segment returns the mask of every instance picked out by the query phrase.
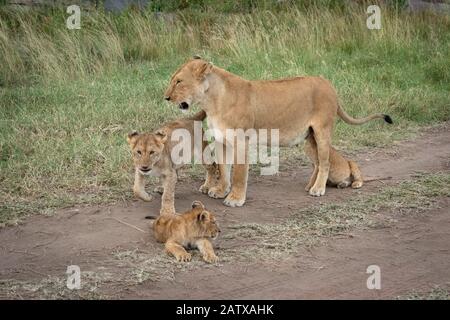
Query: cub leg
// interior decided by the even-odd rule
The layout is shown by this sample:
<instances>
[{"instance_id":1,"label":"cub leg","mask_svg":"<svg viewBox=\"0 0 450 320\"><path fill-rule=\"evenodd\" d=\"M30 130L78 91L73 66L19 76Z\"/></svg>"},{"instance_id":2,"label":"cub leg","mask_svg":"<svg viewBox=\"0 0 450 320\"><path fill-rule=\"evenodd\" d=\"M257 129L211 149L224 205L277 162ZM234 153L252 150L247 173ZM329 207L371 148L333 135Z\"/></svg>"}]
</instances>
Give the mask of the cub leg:
<instances>
[{"instance_id":1,"label":"cub leg","mask_svg":"<svg viewBox=\"0 0 450 320\"><path fill-rule=\"evenodd\" d=\"M135 177L133 189L135 196L145 201L151 201L153 197L146 192L145 189L145 177L140 173L138 169L136 169L135 172Z\"/></svg>"},{"instance_id":2,"label":"cub leg","mask_svg":"<svg viewBox=\"0 0 450 320\"><path fill-rule=\"evenodd\" d=\"M177 260L178 261L185 262L189 262L191 259L191 254L186 251L183 247L174 241L168 240L165 245L166 252L174 256Z\"/></svg>"},{"instance_id":3,"label":"cub leg","mask_svg":"<svg viewBox=\"0 0 450 320\"><path fill-rule=\"evenodd\" d=\"M210 189L211 188L215 185L217 178L218 180L219 174L218 165L215 163L211 164L208 164L204 165L204 166L206 170L206 176L204 184L199 188L199 191L205 194L207 194Z\"/></svg>"},{"instance_id":4,"label":"cub leg","mask_svg":"<svg viewBox=\"0 0 450 320\"><path fill-rule=\"evenodd\" d=\"M174 199L175 190L175 186L177 181L177 176L176 171L172 171L167 173L162 176L162 180L163 192L161 202L162 200L160 214L175 214Z\"/></svg>"},{"instance_id":5,"label":"cub leg","mask_svg":"<svg viewBox=\"0 0 450 320\"><path fill-rule=\"evenodd\" d=\"M349 161L349 163L352 179L353 177L353 181L351 186L355 189L357 188L361 188L363 184L363 179L362 174L356 162L352 161Z\"/></svg>"},{"instance_id":6,"label":"cub leg","mask_svg":"<svg viewBox=\"0 0 450 320\"><path fill-rule=\"evenodd\" d=\"M213 247L210 241L206 239L201 239L196 242L196 244L199 250L203 257L204 258L202 259L208 263L215 263L219 261L219 259L215 254L213 248Z\"/></svg>"}]
</instances>

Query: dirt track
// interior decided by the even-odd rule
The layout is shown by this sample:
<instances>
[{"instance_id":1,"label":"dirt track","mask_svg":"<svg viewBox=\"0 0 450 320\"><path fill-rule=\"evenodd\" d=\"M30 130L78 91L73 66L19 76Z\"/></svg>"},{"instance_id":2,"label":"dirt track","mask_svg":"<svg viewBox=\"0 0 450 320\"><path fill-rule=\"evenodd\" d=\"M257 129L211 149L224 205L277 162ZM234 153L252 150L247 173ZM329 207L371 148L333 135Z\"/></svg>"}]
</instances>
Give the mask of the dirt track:
<instances>
[{"instance_id":1,"label":"dirt track","mask_svg":"<svg viewBox=\"0 0 450 320\"><path fill-rule=\"evenodd\" d=\"M298 247L298 253L274 264L250 264L225 261L219 266L207 266L195 261L195 273L176 269L170 280L163 277L133 285L107 280L101 290L105 297L166 299L205 298L227 299L340 298L392 298L412 290L426 290L434 285L450 285L450 197L439 199L439 207L419 216L395 216L395 211L378 214L396 218L396 223L387 228L364 230L357 229L350 233L327 239L326 244L309 249ZM145 215L158 212L160 203L158 199L150 203L137 201L113 207L87 207L62 210L55 216L31 216L23 225L0 229L0 278L27 282L40 281L50 275L64 279L67 266L73 264L79 265L81 269L96 272L104 269L110 274L128 272L114 257L119 252L141 250L151 257L153 253L161 254L162 247L153 240ZM210 210L215 211L223 228L238 222L279 223L286 219L292 210L322 203L339 202L358 192L373 193L386 184L395 184L418 172L450 171L450 125L428 130L414 140L384 150L378 149L356 157L365 176L393 176L392 180L383 182L375 181L367 184L360 190L328 188L326 197L311 198L303 189L311 172L310 167L282 168L277 176L252 176L249 183L248 200L244 208L230 208L223 206L220 200L211 199L196 191L201 181L182 181L177 187L176 207L181 210L189 207L194 199L202 200ZM382 290L367 290L366 285L366 267L372 264L380 265L382 275ZM7 297L40 297L39 291L13 294ZM126 224L141 228L144 233ZM5 289L0 291L0 296L5 295ZM224 241L219 241L219 245L226 245Z\"/></svg>"}]
</instances>

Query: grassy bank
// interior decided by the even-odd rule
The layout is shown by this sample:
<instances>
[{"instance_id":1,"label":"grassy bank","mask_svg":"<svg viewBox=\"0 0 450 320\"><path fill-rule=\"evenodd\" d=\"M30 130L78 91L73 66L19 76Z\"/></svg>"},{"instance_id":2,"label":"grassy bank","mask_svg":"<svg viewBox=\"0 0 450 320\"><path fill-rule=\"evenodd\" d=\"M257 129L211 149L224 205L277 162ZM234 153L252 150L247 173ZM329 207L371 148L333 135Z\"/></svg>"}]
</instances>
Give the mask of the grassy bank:
<instances>
[{"instance_id":1,"label":"grassy bank","mask_svg":"<svg viewBox=\"0 0 450 320\"><path fill-rule=\"evenodd\" d=\"M128 12L117 16L91 11L82 14L80 31L65 29L65 19L68 15L63 11L17 11L0 6L0 223L13 222L25 213L50 212L55 208L76 204L105 202L130 197L131 165L124 136L132 129L147 130L155 128L165 121L180 115L174 107L162 101L163 92L171 73L192 54L199 54L211 60L217 65L250 79L265 79L297 75L322 75L333 82L347 111L355 116L381 111L391 114L396 122L392 127L376 122L355 128L338 122L334 142L345 150L388 144L403 138L423 126L450 119L450 78L448 58L450 54L450 17L424 14L414 16L382 7L382 30L367 30L365 7L332 8L328 9L311 6L306 9L291 7L274 11L256 10L246 13L225 14L208 11L185 10L175 14L164 14Z\"/></svg>"}]
</instances>

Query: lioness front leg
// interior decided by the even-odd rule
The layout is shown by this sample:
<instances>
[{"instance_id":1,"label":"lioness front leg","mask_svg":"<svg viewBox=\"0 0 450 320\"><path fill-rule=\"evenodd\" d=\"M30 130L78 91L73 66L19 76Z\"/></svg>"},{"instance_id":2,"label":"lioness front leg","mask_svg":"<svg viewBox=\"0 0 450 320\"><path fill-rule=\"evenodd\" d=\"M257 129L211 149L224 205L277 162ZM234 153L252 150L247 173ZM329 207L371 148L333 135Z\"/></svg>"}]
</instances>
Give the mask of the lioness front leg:
<instances>
[{"instance_id":1,"label":"lioness front leg","mask_svg":"<svg viewBox=\"0 0 450 320\"><path fill-rule=\"evenodd\" d=\"M249 167L248 164L235 164L233 167L233 182L231 191L228 195L224 201L224 204L231 207L241 206L245 203L246 197L247 186L248 172Z\"/></svg>"},{"instance_id":2,"label":"lioness front leg","mask_svg":"<svg viewBox=\"0 0 450 320\"><path fill-rule=\"evenodd\" d=\"M162 176L162 180L163 192L161 202L161 207L160 214L175 214L174 199L175 190L175 186L177 181L177 176L176 171L172 171L167 173Z\"/></svg>"},{"instance_id":3,"label":"lioness front leg","mask_svg":"<svg viewBox=\"0 0 450 320\"><path fill-rule=\"evenodd\" d=\"M206 239L201 239L196 242L197 247L202 255L204 261L208 263L215 263L219 261L219 259L215 254L213 247L210 241Z\"/></svg>"},{"instance_id":4,"label":"lioness front leg","mask_svg":"<svg viewBox=\"0 0 450 320\"><path fill-rule=\"evenodd\" d=\"M145 201L150 201L154 198L152 196L148 194L145 190L145 177L140 173L138 169L136 169L135 172L135 177L133 189L135 196Z\"/></svg>"},{"instance_id":5,"label":"lioness front leg","mask_svg":"<svg viewBox=\"0 0 450 320\"><path fill-rule=\"evenodd\" d=\"M186 251L182 246L177 243L173 241L170 240L166 242L165 246L166 252L174 256L177 260L177 261L184 262L189 262L191 259L191 254Z\"/></svg>"}]
</instances>

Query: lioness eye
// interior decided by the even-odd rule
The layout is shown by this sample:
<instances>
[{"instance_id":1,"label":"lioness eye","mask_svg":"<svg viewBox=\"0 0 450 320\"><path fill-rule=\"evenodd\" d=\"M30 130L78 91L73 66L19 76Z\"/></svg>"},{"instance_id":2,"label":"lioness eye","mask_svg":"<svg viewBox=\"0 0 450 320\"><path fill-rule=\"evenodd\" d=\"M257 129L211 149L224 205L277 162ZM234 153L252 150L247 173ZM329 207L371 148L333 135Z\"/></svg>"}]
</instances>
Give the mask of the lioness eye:
<instances>
[{"instance_id":1,"label":"lioness eye","mask_svg":"<svg viewBox=\"0 0 450 320\"><path fill-rule=\"evenodd\" d=\"M176 82L176 84L182 83L180 82L183 80L178 79Z\"/></svg>"},{"instance_id":2,"label":"lioness eye","mask_svg":"<svg viewBox=\"0 0 450 320\"><path fill-rule=\"evenodd\" d=\"M150 155L153 155L155 152L156 151L150 151Z\"/></svg>"},{"instance_id":3,"label":"lioness eye","mask_svg":"<svg viewBox=\"0 0 450 320\"><path fill-rule=\"evenodd\" d=\"M141 155L142 153L139 149L137 152L138 155Z\"/></svg>"}]
</instances>

